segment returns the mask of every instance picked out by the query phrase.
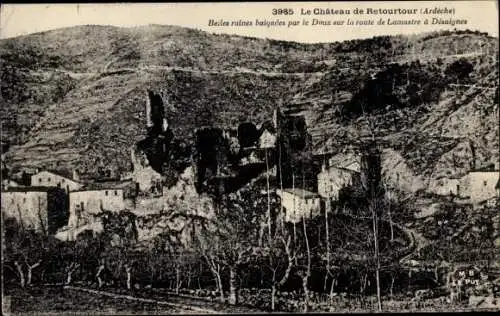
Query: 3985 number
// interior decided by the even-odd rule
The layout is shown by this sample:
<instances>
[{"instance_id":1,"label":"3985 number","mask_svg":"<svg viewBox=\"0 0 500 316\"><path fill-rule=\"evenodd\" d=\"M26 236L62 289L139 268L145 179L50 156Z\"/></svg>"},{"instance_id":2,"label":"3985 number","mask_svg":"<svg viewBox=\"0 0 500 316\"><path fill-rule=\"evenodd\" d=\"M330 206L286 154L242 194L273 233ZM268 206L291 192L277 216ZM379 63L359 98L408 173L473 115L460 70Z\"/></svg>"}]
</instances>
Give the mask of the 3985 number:
<instances>
[{"instance_id":1,"label":"3985 number","mask_svg":"<svg viewBox=\"0 0 500 316\"><path fill-rule=\"evenodd\" d=\"M272 9L272 14L275 15L293 15L294 13L293 9L289 8L282 8L276 9Z\"/></svg>"}]
</instances>

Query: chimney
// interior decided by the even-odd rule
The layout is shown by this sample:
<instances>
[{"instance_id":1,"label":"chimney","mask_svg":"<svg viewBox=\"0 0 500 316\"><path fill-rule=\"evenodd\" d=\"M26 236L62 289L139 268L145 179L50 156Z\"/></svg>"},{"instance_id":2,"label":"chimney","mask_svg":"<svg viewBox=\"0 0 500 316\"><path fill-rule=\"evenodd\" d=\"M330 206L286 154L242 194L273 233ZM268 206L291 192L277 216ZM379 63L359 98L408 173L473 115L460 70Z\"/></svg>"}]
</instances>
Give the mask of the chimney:
<instances>
[{"instance_id":1,"label":"chimney","mask_svg":"<svg viewBox=\"0 0 500 316\"><path fill-rule=\"evenodd\" d=\"M73 175L72 177L74 181L79 181L80 179L78 172L76 169L73 169Z\"/></svg>"}]
</instances>

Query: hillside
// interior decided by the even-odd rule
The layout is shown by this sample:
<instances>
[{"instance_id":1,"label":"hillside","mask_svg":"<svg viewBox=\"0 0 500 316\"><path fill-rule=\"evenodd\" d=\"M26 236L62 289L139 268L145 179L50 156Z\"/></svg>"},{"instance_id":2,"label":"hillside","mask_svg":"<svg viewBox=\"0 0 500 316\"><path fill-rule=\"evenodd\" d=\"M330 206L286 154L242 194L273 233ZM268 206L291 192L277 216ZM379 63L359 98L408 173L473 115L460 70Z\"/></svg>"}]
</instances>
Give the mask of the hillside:
<instances>
[{"instance_id":1,"label":"hillside","mask_svg":"<svg viewBox=\"0 0 500 316\"><path fill-rule=\"evenodd\" d=\"M166 112L175 136L188 142L192 140L194 128L206 125L229 126L248 120L259 123L269 118L274 107L281 104L285 113L305 115L316 152L338 153L345 144L352 144L359 140L366 129L358 127L365 122L370 122L372 131L388 151L388 166L404 165L404 172L419 176L424 181L444 176L459 176L471 168L473 151L477 165L498 161L498 40L479 32L444 32L408 37L398 36L325 44L304 44L216 34L172 26L151 25L137 28L122 28L106 26L84 26L60 29L0 41L2 141L11 145L6 157L8 165L15 170L22 166L92 169L100 165L110 166L118 172L130 169L130 148L145 135L145 116L146 88L161 93L167 106ZM462 77L456 62L461 58L474 67ZM383 91L382 96L373 97L374 91Z\"/></svg>"}]
</instances>

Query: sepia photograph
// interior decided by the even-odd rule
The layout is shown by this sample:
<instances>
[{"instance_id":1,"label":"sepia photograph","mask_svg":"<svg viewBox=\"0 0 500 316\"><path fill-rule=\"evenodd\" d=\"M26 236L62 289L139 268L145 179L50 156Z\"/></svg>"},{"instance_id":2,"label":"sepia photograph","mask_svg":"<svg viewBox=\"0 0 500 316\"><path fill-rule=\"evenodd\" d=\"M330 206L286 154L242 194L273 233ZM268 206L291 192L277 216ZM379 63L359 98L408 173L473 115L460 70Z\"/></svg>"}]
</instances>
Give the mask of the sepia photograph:
<instances>
[{"instance_id":1,"label":"sepia photograph","mask_svg":"<svg viewBox=\"0 0 500 316\"><path fill-rule=\"evenodd\" d=\"M499 32L498 1L411 1L251 2L4 4L0 5L1 277L2 315L140 315L314 313L500 312L500 191Z\"/></svg>"}]
</instances>

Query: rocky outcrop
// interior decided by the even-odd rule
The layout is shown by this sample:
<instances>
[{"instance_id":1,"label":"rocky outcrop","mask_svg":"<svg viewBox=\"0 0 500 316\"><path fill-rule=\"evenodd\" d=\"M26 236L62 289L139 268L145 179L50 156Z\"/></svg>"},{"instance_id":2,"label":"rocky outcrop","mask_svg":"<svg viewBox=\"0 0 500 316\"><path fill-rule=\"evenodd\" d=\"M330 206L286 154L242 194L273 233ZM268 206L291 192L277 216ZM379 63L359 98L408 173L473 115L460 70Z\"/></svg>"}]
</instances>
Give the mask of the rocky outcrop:
<instances>
[{"instance_id":1,"label":"rocky outcrop","mask_svg":"<svg viewBox=\"0 0 500 316\"><path fill-rule=\"evenodd\" d=\"M384 185L388 188L393 188L409 192L414 192L425 187L425 185L421 178L408 166L404 158L397 151L390 149L384 149L381 156L382 178ZM351 150L336 155L329 159L330 166L352 170L360 173L360 168L361 156L358 152Z\"/></svg>"},{"instance_id":2,"label":"rocky outcrop","mask_svg":"<svg viewBox=\"0 0 500 316\"><path fill-rule=\"evenodd\" d=\"M422 180L407 164L403 157L397 151L390 149L385 149L382 153L382 177L387 186L399 189L408 192L415 192L425 186Z\"/></svg>"},{"instance_id":3,"label":"rocky outcrop","mask_svg":"<svg viewBox=\"0 0 500 316\"><path fill-rule=\"evenodd\" d=\"M195 187L195 174L192 167L188 167L181 175L175 186L168 189L164 189L162 197L154 199L148 199L148 203L138 203L134 213L138 216L137 221L138 237L140 241L145 241L150 240L166 232L168 232L180 242L185 243L191 242L196 229L200 225L214 216L215 212L212 199L205 194L199 194ZM155 204L153 210L151 202Z\"/></svg>"},{"instance_id":4,"label":"rocky outcrop","mask_svg":"<svg viewBox=\"0 0 500 316\"><path fill-rule=\"evenodd\" d=\"M154 170L149 164L148 160L146 156L143 152L133 149L131 149L131 161L133 166L133 170L129 175L134 182L138 183L140 191L145 192L150 192L157 182L161 182L162 178L161 174Z\"/></svg>"},{"instance_id":5,"label":"rocky outcrop","mask_svg":"<svg viewBox=\"0 0 500 316\"><path fill-rule=\"evenodd\" d=\"M119 173L130 170L131 158L130 149L147 136L144 90L165 91L161 98L171 103L167 116L176 138L194 140L194 129L206 126L230 127L249 120L256 122L270 119L277 104L281 104L284 113L304 116L313 140L315 152L334 152L359 141L361 133L355 122L343 119L340 114L375 76L382 85L388 72L389 50L397 54L401 61L407 60L413 45L432 56L448 56L454 44L474 50L484 46L490 47L486 56L463 57L474 66L466 86L457 87L448 82L444 71L456 60L452 55L438 63L431 59L409 65L401 62L394 66L414 78L397 79L396 86L388 91L397 98L403 107L382 103L370 114L378 138L382 140L384 148L393 150L404 158L404 163L427 188L432 180L462 176L474 163L478 166L498 161L498 50L497 39L477 32L455 32L439 33L429 36L375 38L344 43L332 43L319 46L212 34L177 27L151 26L131 29L110 27L82 26L51 31L0 41L1 60L7 66L2 73L2 108L3 136L13 145L7 154L8 167L14 169L27 166L90 170L100 165L110 166ZM415 100L426 97L424 101L409 105L409 95L416 86ZM409 191L419 187L420 183L407 183ZM368 99L367 107L375 106L375 100ZM149 165L160 174L159 169L149 161ZM325 63L325 56L336 63ZM436 81L418 78L438 78Z\"/></svg>"}]
</instances>

